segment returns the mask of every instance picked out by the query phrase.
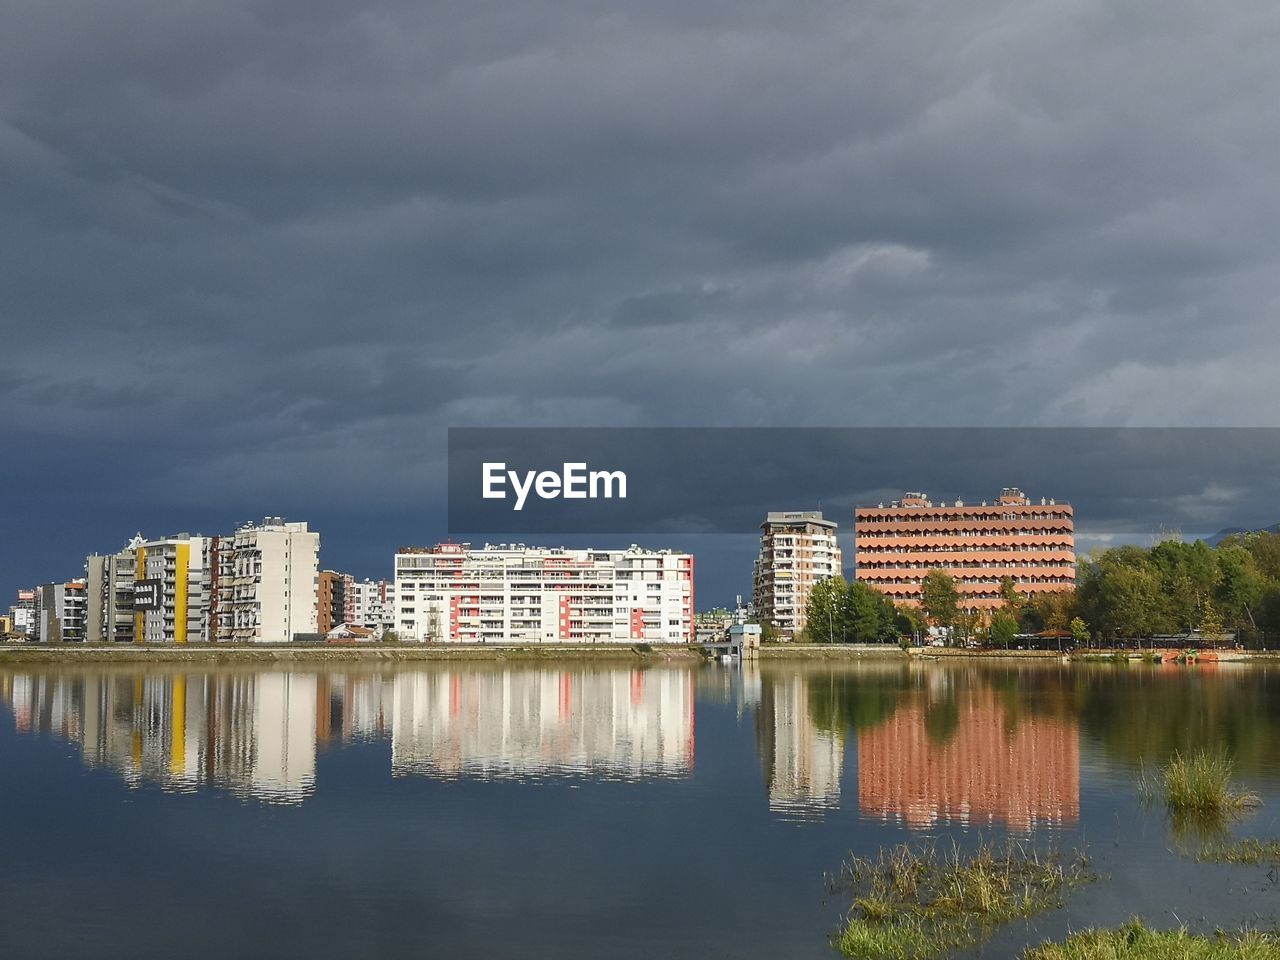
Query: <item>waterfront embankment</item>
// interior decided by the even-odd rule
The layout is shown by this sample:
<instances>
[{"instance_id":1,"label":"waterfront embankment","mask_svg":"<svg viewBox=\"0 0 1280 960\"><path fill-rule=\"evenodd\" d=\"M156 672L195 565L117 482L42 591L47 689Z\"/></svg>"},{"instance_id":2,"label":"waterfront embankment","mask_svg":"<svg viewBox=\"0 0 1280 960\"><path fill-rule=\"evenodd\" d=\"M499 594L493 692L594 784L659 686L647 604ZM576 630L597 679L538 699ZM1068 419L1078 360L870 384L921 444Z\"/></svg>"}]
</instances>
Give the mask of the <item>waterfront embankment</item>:
<instances>
[{"instance_id":1,"label":"waterfront embankment","mask_svg":"<svg viewBox=\"0 0 1280 960\"><path fill-rule=\"evenodd\" d=\"M89 645L85 644L11 645L0 647L0 663L276 663L311 662L362 663L440 661L532 661L669 662L699 662L707 658L699 647L680 644L593 645L413 644L292 644ZM764 647L760 658L770 660L808 660L905 659L901 649L892 645L812 645L790 644Z\"/></svg>"},{"instance_id":2,"label":"waterfront embankment","mask_svg":"<svg viewBox=\"0 0 1280 960\"><path fill-rule=\"evenodd\" d=\"M0 644L0 663L205 663L252 664L324 662L339 663L381 663L439 661L567 661L618 663L702 662L708 657L699 647L682 644L548 644L544 645L490 644L262 644L102 645L70 644ZM819 662L871 660L882 661L1024 660L1055 661L1065 656L1054 650L982 650L940 647L902 648L892 644L769 644L759 649L761 661ZM1274 663L1280 659L1280 651L1259 651L1234 654L1236 662ZM1072 660L1113 660L1112 651L1091 650L1086 656L1077 651Z\"/></svg>"}]
</instances>

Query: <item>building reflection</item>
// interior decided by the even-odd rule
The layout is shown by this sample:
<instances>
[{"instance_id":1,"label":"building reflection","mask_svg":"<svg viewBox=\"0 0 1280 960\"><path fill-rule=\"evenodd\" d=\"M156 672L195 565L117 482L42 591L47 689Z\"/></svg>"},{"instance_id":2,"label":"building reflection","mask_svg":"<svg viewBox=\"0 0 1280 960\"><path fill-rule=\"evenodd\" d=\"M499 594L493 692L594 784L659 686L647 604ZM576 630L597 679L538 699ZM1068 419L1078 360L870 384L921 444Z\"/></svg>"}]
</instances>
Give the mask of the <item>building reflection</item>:
<instances>
[{"instance_id":1,"label":"building reflection","mask_svg":"<svg viewBox=\"0 0 1280 960\"><path fill-rule=\"evenodd\" d=\"M862 815L901 822L912 828L926 828L943 821L977 825L1002 824L1015 831L1029 831L1039 826L1075 824L1079 817L1080 772L1079 735L1074 717L1012 714L991 688L981 687L959 690L947 701L931 700L928 694L919 691L882 723L858 733L858 779L859 805Z\"/></svg>"},{"instance_id":2,"label":"building reflection","mask_svg":"<svg viewBox=\"0 0 1280 960\"><path fill-rule=\"evenodd\" d=\"M270 802L297 802L313 791L315 778L317 681L313 675L281 673L206 675L179 673L107 674L17 674L0 678L0 692L12 710L18 731L53 734L78 745L85 765L111 769L132 786L152 782L174 791L190 791L207 784Z\"/></svg>"},{"instance_id":3,"label":"building reflection","mask_svg":"<svg viewBox=\"0 0 1280 960\"><path fill-rule=\"evenodd\" d=\"M356 741L391 740L391 771L396 775L501 777L582 774L622 778L688 775L694 758L694 693L692 675L679 671L438 670L407 672L331 674L233 670L208 673L104 668L79 672L0 673L0 694L20 733L54 735L77 745L86 766L111 770L132 786L150 783L181 793L209 786L270 803L299 803L315 790L318 753Z\"/></svg>"},{"instance_id":4,"label":"building reflection","mask_svg":"<svg viewBox=\"0 0 1280 960\"><path fill-rule=\"evenodd\" d=\"M787 818L805 819L818 817L839 806L844 756L844 739L839 731L820 728L814 720L810 682L802 673L772 677L758 686L759 705L756 715L756 733L771 810Z\"/></svg>"},{"instance_id":5,"label":"building reflection","mask_svg":"<svg viewBox=\"0 0 1280 960\"><path fill-rule=\"evenodd\" d=\"M674 671L571 672L546 670L506 671L478 670L405 674L397 678L394 693L392 736L392 768L395 775L495 778L589 773L596 776L628 779L652 776L680 776L691 772L694 755L694 691L692 674Z\"/></svg>"}]
</instances>

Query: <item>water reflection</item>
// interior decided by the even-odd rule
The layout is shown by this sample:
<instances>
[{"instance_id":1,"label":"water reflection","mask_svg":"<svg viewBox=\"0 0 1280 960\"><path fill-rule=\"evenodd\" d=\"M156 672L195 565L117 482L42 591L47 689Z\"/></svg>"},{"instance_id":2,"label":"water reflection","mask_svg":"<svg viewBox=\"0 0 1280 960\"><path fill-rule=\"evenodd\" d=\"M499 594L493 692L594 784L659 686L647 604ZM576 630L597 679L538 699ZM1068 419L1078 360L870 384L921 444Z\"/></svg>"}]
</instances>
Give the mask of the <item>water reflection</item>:
<instances>
[{"instance_id":1,"label":"water reflection","mask_svg":"<svg viewBox=\"0 0 1280 960\"><path fill-rule=\"evenodd\" d=\"M1072 720L1032 716L1014 720L991 689L971 689L939 704L919 695L878 726L859 733L858 804L863 815L897 820L913 828L931 827L941 820L987 825L997 822L1015 831L1028 832L1037 826L1074 824L1079 819L1080 765L1078 728Z\"/></svg>"},{"instance_id":2,"label":"water reflection","mask_svg":"<svg viewBox=\"0 0 1280 960\"><path fill-rule=\"evenodd\" d=\"M86 766L112 769L132 786L151 781L176 791L188 791L207 784L271 802L292 802L306 796L315 787L317 679L314 675L279 673L239 674L105 673L68 675L35 673L0 676L0 691L13 713L18 731L54 734L78 745Z\"/></svg>"},{"instance_id":3,"label":"water reflection","mask_svg":"<svg viewBox=\"0 0 1280 960\"><path fill-rule=\"evenodd\" d=\"M503 779L571 776L618 780L689 777L694 771L696 702L723 713L755 741L763 776L763 801L776 818L816 820L844 811L920 830L942 824L1002 826L1015 832L1070 826L1080 820L1081 754L1125 768L1198 747L1222 748L1236 755L1241 776L1276 772L1272 737L1280 733L1275 671L1044 666L990 667L883 662L841 666L780 664L639 669L556 668L491 664L314 672L281 670L100 667L0 671L0 695L20 732L53 734L78 746L86 766L111 769L132 786L151 782L173 792L213 787L269 803L300 803L316 789L318 756L356 741L389 742L391 775L404 777Z\"/></svg>"},{"instance_id":4,"label":"water reflection","mask_svg":"<svg viewBox=\"0 0 1280 960\"><path fill-rule=\"evenodd\" d=\"M0 691L19 732L53 734L78 745L86 766L111 768L132 786L150 782L179 793L208 785L267 802L297 803L315 790L317 753L356 740L391 739L391 771L396 775L492 778L581 774L620 779L688 775L694 759L694 690L692 674L683 671L447 670L396 673L316 674L295 672L226 670L206 673L120 670L0 674Z\"/></svg>"},{"instance_id":5,"label":"water reflection","mask_svg":"<svg viewBox=\"0 0 1280 960\"><path fill-rule=\"evenodd\" d=\"M764 770L770 809L787 818L805 818L819 816L839 806L845 746L843 733L815 723L813 708L819 701L812 696L815 686L811 679L799 673L771 677L761 688L760 704L756 716L757 742Z\"/></svg>"},{"instance_id":6,"label":"water reflection","mask_svg":"<svg viewBox=\"0 0 1280 960\"><path fill-rule=\"evenodd\" d=\"M439 777L473 776L483 779L589 773L600 778L638 779L649 776L683 776L691 771L694 755L694 691L692 675L682 671L617 671L586 673L547 670L501 671L479 669L467 672L425 672L398 676L394 684L392 766L394 774Z\"/></svg>"}]
</instances>

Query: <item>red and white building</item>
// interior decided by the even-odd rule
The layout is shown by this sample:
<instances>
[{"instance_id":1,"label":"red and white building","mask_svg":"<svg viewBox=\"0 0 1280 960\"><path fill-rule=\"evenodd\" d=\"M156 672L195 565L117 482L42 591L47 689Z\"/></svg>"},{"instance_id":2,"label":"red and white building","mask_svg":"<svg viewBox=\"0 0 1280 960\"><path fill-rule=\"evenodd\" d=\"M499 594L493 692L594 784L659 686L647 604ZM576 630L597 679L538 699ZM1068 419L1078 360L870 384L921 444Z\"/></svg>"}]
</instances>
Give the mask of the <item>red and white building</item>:
<instances>
[{"instance_id":1,"label":"red and white building","mask_svg":"<svg viewBox=\"0 0 1280 960\"><path fill-rule=\"evenodd\" d=\"M689 554L630 547L624 550L546 548L517 545L472 545L447 543L425 548L402 548L395 557L395 631L401 640L456 642L576 643L694 642L694 558Z\"/></svg>"}]
</instances>

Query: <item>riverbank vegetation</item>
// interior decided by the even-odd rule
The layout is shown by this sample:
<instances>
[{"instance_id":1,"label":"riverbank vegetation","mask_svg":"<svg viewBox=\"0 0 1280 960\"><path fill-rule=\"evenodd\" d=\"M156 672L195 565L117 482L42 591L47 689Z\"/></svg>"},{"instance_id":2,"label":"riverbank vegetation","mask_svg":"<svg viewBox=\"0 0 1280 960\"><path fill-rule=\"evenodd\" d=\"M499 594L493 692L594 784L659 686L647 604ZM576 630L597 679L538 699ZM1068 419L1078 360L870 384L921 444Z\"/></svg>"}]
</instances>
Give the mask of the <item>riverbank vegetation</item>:
<instances>
[{"instance_id":1,"label":"riverbank vegetation","mask_svg":"<svg viewBox=\"0 0 1280 960\"><path fill-rule=\"evenodd\" d=\"M1070 890L1092 879L1085 856L1076 853L1063 857L1055 851L1039 852L1012 841L999 847L984 842L971 854L954 845L947 850L930 843L898 846L882 850L876 858L851 858L829 885L832 892L851 899L850 915L833 943L845 956L873 960L926 960L979 944L997 927L1059 905Z\"/></svg>"},{"instance_id":2,"label":"riverbank vegetation","mask_svg":"<svg viewBox=\"0 0 1280 960\"><path fill-rule=\"evenodd\" d=\"M1139 773L1139 794L1150 802L1163 802L1171 813L1207 817L1231 817L1260 804L1259 796L1251 791L1237 789L1232 780L1235 762L1223 752L1200 750L1186 756L1177 753L1158 771L1153 773L1144 768Z\"/></svg>"},{"instance_id":3,"label":"riverbank vegetation","mask_svg":"<svg viewBox=\"0 0 1280 960\"><path fill-rule=\"evenodd\" d=\"M1256 931L1247 931L1236 934L1217 932L1211 936L1193 934L1186 930L1154 931L1135 920L1117 929L1086 931L1073 935L1061 943L1051 943L1028 949L1022 954L1023 960L1280 960L1280 938L1273 934Z\"/></svg>"},{"instance_id":4,"label":"riverbank vegetation","mask_svg":"<svg viewBox=\"0 0 1280 960\"><path fill-rule=\"evenodd\" d=\"M1280 644L1280 532L1253 532L1229 536L1216 546L1171 538L1146 548L1126 544L1079 560L1076 589L1024 595L1013 577L1001 583L1002 604L984 616L966 610L953 576L944 569L931 570L923 579L921 606L895 605L889 598L861 582L834 576L815 585L808 599L806 641L818 643L860 643L893 642L903 636L919 638L928 627L938 627L956 643L1008 647L1037 636L1075 646L1127 644L1154 637L1193 636L1204 645L1240 641L1249 646Z\"/></svg>"},{"instance_id":5,"label":"riverbank vegetation","mask_svg":"<svg viewBox=\"0 0 1280 960\"><path fill-rule=\"evenodd\" d=\"M1280 865L1280 840L1248 837L1240 839L1220 838L1203 843L1194 853L1194 858L1199 862L1239 865Z\"/></svg>"}]
</instances>

